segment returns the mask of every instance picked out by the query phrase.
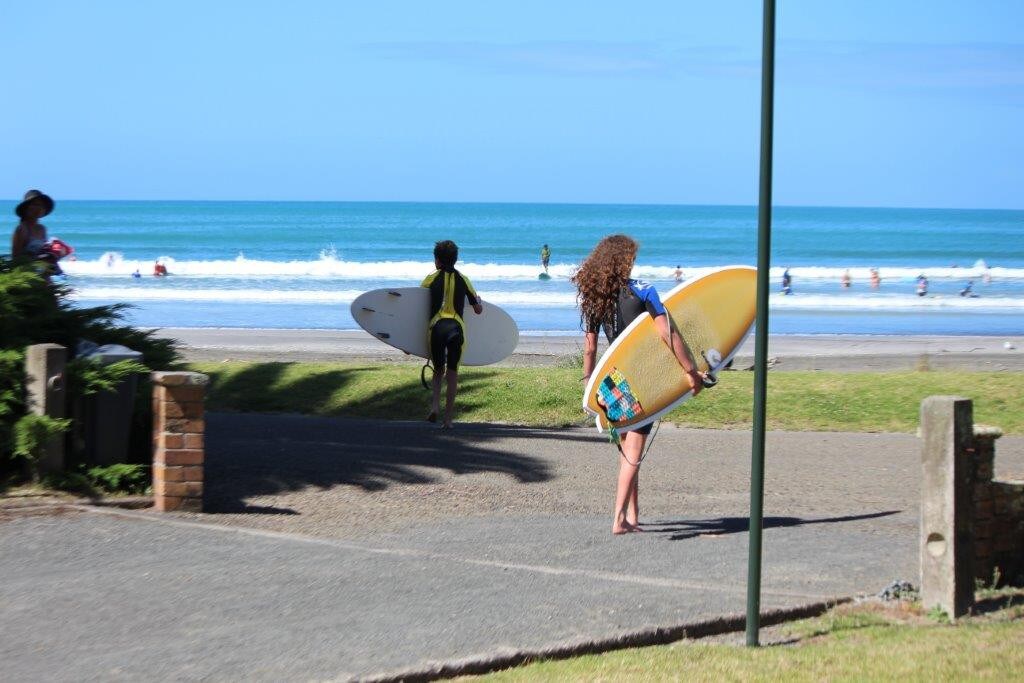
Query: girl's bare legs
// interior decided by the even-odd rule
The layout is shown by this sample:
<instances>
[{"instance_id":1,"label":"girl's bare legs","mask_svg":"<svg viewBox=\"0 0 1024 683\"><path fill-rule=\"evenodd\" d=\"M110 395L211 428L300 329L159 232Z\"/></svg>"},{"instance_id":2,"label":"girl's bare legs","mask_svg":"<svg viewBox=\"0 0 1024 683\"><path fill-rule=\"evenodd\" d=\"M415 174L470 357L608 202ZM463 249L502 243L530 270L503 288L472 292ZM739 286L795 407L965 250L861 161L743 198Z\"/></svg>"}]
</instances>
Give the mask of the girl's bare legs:
<instances>
[{"instance_id":1,"label":"girl's bare legs","mask_svg":"<svg viewBox=\"0 0 1024 683\"><path fill-rule=\"evenodd\" d=\"M639 530L639 514L638 499L639 477L639 465L634 478L632 490L626 513L626 521L635 527ZM640 451L642 453L642 445Z\"/></svg>"},{"instance_id":2,"label":"girl's bare legs","mask_svg":"<svg viewBox=\"0 0 1024 683\"><path fill-rule=\"evenodd\" d=\"M428 420L432 422L436 420L440 410L440 394L444 373L439 371L435 368L433 372L432 381L432 398L430 412Z\"/></svg>"},{"instance_id":3,"label":"girl's bare legs","mask_svg":"<svg viewBox=\"0 0 1024 683\"><path fill-rule=\"evenodd\" d=\"M612 534L621 534L640 530L638 526L638 485L639 461L647 436L633 432L628 432L623 435L621 443L620 468L618 477L612 530Z\"/></svg>"},{"instance_id":4,"label":"girl's bare legs","mask_svg":"<svg viewBox=\"0 0 1024 683\"><path fill-rule=\"evenodd\" d=\"M458 369L449 368L446 374L447 383L446 404L444 423L445 428L451 428L454 414L455 401L458 385Z\"/></svg>"}]
</instances>

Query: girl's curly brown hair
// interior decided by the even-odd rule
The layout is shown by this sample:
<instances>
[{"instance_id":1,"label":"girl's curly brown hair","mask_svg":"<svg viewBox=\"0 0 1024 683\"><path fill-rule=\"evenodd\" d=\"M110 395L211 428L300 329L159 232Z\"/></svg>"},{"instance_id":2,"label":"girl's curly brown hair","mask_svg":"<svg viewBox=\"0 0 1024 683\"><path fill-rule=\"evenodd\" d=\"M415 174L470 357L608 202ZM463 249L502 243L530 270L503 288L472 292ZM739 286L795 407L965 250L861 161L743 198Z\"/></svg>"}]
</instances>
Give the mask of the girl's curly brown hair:
<instances>
[{"instance_id":1,"label":"girl's curly brown hair","mask_svg":"<svg viewBox=\"0 0 1024 683\"><path fill-rule=\"evenodd\" d=\"M638 249L638 243L626 235L617 234L606 237L599 242L571 279L577 288L577 301L580 308L582 324L587 328L594 324L600 324L612 321L619 292L627 284Z\"/></svg>"}]
</instances>

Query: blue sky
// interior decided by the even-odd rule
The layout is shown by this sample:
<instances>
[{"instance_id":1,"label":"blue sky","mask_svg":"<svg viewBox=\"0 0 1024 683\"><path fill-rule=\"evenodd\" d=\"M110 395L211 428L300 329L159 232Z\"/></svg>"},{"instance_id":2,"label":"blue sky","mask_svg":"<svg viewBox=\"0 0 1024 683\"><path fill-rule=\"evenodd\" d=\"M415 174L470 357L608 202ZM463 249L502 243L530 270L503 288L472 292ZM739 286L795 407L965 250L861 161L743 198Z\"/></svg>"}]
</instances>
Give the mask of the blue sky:
<instances>
[{"instance_id":1,"label":"blue sky","mask_svg":"<svg viewBox=\"0 0 1024 683\"><path fill-rule=\"evenodd\" d=\"M760 2L381 2L43 2L3 4L0 47L8 97L0 111L0 196L16 197L27 188L39 186L60 199L277 199L752 204L756 202L759 119ZM1024 2L859 2L781 1L777 20L775 202L790 205L894 206L1024 208Z\"/></svg>"}]
</instances>

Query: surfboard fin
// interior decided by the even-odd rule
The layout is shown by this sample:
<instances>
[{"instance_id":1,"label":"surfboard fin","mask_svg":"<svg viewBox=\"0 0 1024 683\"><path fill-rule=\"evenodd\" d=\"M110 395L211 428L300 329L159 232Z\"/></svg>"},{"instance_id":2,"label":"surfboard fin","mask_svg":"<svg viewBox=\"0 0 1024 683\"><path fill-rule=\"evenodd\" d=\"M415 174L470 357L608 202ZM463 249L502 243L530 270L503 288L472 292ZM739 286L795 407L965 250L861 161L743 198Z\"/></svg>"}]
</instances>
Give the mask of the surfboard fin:
<instances>
[{"instance_id":1,"label":"surfboard fin","mask_svg":"<svg viewBox=\"0 0 1024 683\"><path fill-rule=\"evenodd\" d=\"M721 366L722 358L720 352L715 349L708 349L701 354L708 366L708 369L702 380L702 384L704 388L711 388L717 385L718 381L717 377L717 373Z\"/></svg>"},{"instance_id":2,"label":"surfboard fin","mask_svg":"<svg viewBox=\"0 0 1024 683\"><path fill-rule=\"evenodd\" d=\"M387 339L391 338L389 333L381 332L377 332L376 335L377 336L381 339Z\"/></svg>"},{"instance_id":3,"label":"surfboard fin","mask_svg":"<svg viewBox=\"0 0 1024 683\"><path fill-rule=\"evenodd\" d=\"M363 306L364 307L361 307L363 311L372 312L376 312L376 310L375 309Z\"/></svg>"},{"instance_id":4,"label":"surfboard fin","mask_svg":"<svg viewBox=\"0 0 1024 683\"><path fill-rule=\"evenodd\" d=\"M387 294L398 297L400 297L403 295L399 292L394 290L389 290Z\"/></svg>"}]
</instances>

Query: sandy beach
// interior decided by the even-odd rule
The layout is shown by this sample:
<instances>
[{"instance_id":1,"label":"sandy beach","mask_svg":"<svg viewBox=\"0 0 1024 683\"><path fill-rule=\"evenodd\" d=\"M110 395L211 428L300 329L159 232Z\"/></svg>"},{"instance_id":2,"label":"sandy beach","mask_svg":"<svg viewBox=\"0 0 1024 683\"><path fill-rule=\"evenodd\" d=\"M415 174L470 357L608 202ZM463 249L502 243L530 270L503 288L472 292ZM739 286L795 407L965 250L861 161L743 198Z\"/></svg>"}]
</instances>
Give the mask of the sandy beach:
<instances>
[{"instance_id":1,"label":"sandy beach","mask_svg":"<svg viewBox=\"0 0 1024 683\"><path fill-rule=\"evenodd\" d=\"M915 369L953 369L995 371L1024 371L1024 337L967 336L775 335L768 340L771 370L885 371ZM198 328L162 328L157 335L176 340L185 359L189 361L325 361L415 363L421 362L383 343L362 331ZM567 362L581 350L581 337L523 335L515 352L501 366L546 366ZM754 344L751 336L741 348L734 361L734 369L745 370L753 364Z\"/></svg>"}]
</instances>

